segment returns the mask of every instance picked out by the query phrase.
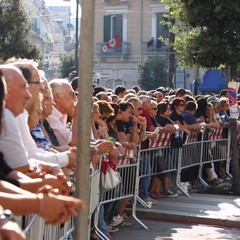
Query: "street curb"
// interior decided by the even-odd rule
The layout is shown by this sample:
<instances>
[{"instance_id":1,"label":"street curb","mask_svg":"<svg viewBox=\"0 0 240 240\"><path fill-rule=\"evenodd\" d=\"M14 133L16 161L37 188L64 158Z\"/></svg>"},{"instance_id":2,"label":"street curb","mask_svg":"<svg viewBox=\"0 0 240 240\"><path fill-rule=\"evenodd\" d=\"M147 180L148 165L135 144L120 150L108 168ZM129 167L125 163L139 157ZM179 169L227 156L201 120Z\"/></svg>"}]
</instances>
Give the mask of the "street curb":
<instances>
[{"instance_id":1,"label":"street curb","mask_svg":"<svg viewBox=\"0 0 240 240\"><path fill-rule=\"evenodd\" d=\"M169 211L163 212L165 211L160 211L155 209L152 212L152 209L137 209L137 217L140 218L148 218L152 220L174 221L182 223L192 223L208 225L225 227L236 228L240 229L240 221L233 220L227 219L215 218L209 217L199 216L188 214L187 213L183 215L182 213L178 212L169 213Z\"/></svg>"}]
</instances>

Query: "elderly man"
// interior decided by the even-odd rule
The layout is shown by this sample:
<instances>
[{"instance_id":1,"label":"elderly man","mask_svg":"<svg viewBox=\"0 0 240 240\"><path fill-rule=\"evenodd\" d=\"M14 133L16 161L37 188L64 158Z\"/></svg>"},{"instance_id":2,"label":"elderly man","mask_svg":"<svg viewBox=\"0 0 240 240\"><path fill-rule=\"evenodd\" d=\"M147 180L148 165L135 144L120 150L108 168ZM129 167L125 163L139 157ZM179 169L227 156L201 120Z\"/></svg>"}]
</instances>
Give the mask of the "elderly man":
<instances>
[{"instance_id":1,"label":"elderly man","mask_svg":"<svg viewBox=\"0 0 240 240\"><path fill-rule=\"evenodd\" d=\"M47 120L55 134L57 138L60 147L61 146L65 146L69 144L72 138L72 131L68 128L67 124L67 120L69 116L71 119L74 115L75 107L76 99L77 101L76 95L72 88L72 87L69 82L63 79L55 79L49 82L49 84L52 91L52 92L54 104L53 111L51 115L47 117Z\"/></svg>"},{"instance_id":2,"label":"elderly man","mask_svg":"<svg viewBox=\"0 0 240 240\"><path fill-rule=\"evenodd\" d=\"M30 157L37 159L57 164L61 167L65 167L74 168L76 165L76 155L75 150L73 150L61 153L55 153L42 150L44 149L39 149L34 142L30 134L29 129L27 125L27 117L23 114L25 106L31 97L27 83L21 72L16 68L10 65L2 65L0 68L5 78L7 84L6 111L6 117L9 121L6 121L7 133L9 134L2 134L0 140L0 151L4 154L6 161L9 165L11 167L20 171L27 174L30 170L28 161ZM18 128L16 117L20 115L23 115L22 119L20 119L21 128ZM51 170L51 164L45 164L45 170ZM10 147L14 145L15 152ZM22 141L22 137L24 134L24 141Z\"/></svg>"}]
</instances>

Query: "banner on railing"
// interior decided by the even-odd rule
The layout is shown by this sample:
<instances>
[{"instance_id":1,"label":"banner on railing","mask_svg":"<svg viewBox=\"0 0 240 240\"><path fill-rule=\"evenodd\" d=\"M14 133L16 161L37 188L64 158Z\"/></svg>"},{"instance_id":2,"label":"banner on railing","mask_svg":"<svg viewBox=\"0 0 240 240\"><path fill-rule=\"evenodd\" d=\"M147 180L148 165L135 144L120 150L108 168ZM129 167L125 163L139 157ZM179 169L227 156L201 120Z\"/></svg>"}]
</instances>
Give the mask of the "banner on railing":
<instances>
[{"instance_id":1,"label":"banner on railing","mask_svg":"<svg viewBox=\"0 0 240 240\"><path fill-rule=\"evenodd\" d=\"M169 133L158 133L156 138L154 140L150 139L149 140L149 147L152 148L164 146L170 146L171 144L171 134Z\"/></svg>"},{"instance_id":2,"label":"banner on railing","mask_svg":"<svg viewBox=\"0 0 240 240\"><path fill-rule=\"evenodd\" d=\"M208 140L214 140L223 139L223 129L221 128L217 128L219 129L214 129L210 130L208 136Z\"/></svg>"}]
</instances>

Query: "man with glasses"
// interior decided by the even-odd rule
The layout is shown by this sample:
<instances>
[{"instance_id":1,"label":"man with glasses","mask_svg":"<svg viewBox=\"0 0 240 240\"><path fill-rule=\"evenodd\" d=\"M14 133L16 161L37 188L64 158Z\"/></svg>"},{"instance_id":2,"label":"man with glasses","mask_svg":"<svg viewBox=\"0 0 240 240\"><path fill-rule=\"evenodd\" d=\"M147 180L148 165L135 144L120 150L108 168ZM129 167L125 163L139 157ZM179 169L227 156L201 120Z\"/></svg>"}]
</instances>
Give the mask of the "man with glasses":
<instances>
[{"instance_id":1,"label":"man with glasses","mask_svg":"<svg viewBox=\"0 0 240 240\"><path fill-rule=\"evenodd\" d=\"M16 67L21 70L22 75L23 75L26 82L26 86L30 95L27 100L22 104L17 94L22 90L20 89L16 90L16 92L12 92L8 101L9 105L10 103L14 106L14 110L19 104L19 109L15 115L19 133L22 140L23 146L25 147L24 151L27 151L28 159L32 158L44 161L45 162L58 164L61 167L75 168L76 164L76 153L72 150L67 151L59 153L55 152L46 151L40 148L38 148L31 135L29 130L28 123L28 113L26 110L27 107L30 108L33 106L36 99L37 98L42 87L42 80L40 80L40 75L37 68L37 64L31 60L23 59L25 60L19 59L21 60L17 60L13 63L6 65L6 68ZM17 83L15 77L16 76L11 75L8 70L9 79L15 84ZM22 165L24 170L25 165Z\"/></svg>"}]
</instances>

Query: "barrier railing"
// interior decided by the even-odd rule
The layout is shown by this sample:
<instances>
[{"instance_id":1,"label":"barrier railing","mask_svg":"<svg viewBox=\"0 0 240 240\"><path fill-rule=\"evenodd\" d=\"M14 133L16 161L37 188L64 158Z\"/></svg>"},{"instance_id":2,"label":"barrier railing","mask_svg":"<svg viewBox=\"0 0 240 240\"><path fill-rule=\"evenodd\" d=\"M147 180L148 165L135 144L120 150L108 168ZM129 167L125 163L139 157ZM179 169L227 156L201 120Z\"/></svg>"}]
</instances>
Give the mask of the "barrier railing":
<instances>
[{"instance_id":1,"label":"barrier railing","mask_svg":"<svg viewBox=\"0 0 240 240\"><path fill-rule=\"evenodd\" d=\"M135 180L138 179L139 165L138 160L134 163L122 165L118 165L117 170L119 173L122 179L121 183L116 187L114 189L110 190L107 191L101 188L100 189L100 201L97 208L95 214L94 223L96 234L102 239L106 239L106 240L110 239L106 236L104 234L100 229L98 225L99 223L99 218L100 210L103 206L105 204L123 200L131 199L133 200L132 215L131 217L133 217L137 223L141 225L143 228L148 229L137 217L136 214L136 208L138 189L138 182ZM129 217L128 220L130 219Z\"/></svg>"},{"instance_id":2,"label":"barrier railing","mask_svg":"<svg viewBox=\"0 0 240 240\"><path fill-rule=\"evenodd\" d=\"M187 197L191 196L180 186L181 177L181 173L186 169L193 167L199 167L198 176L204 186L208 186L202 175L202 169L204 164L217 162L226 161L226 171L229 175L229 167L231 159L230 152L230 130L227 138L223 138L222 130L211 130L208 135L202 134L201 139L197 142L199 135L195 133L188 137L182 148L175 149L171 147L170 134L159 134L155 140L150 142L148 149L138 149L138 154L137 161L132 163L124 162L128 164L118 166L117 170L120 174L122 178L122 182L114 189L106 191L102 189L100 185L101 173L100 165L95 168L91 168L90 177L90 201L89 224L89 236L93 226L97 235L102 239L108 239L99 228L98 224L100 209L105 204L123 200L133 199L132 216L143 228L148 229L136 216L136 207L138 201L144 208L150 208L139 196L140 191L139 186L140 181L145 177L154 176L165 173L176 172L176 185ZM69 239L73 239L72 234L74 227L74 219L68 224L61 225L54 227L45 224L45 221L39 217L34 216L35 220L31 222L24 220L28 225L25 230L27 234L27 239L31 240ZM94 215L94 223L92 227L90 223Z\"/></svg>"}]
</instances>

